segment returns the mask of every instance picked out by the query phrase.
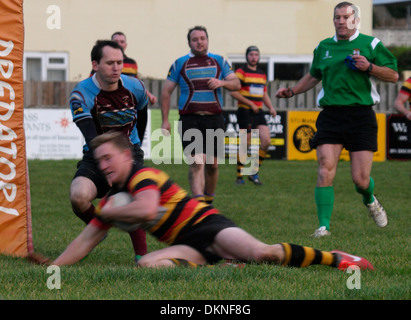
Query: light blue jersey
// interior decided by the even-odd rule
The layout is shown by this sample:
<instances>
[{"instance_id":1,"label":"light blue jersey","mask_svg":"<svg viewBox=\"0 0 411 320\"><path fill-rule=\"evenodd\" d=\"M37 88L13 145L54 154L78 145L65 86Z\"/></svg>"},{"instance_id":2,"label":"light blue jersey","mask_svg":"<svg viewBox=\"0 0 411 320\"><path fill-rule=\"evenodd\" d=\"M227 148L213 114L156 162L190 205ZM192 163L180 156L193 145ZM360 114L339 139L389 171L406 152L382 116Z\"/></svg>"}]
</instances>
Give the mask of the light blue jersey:
<instances>
[{"instance_id":1,"label":"light blue jersey","mask_svg":"<svg viewBox=\"0 0 411 320\"><path fill-rule=\"evenodd\" d=\"M214 90L209 89L207 82L212 78L222 80L232 73L233 71L230 65L222 56L210 53L203 56L195 56L191 53L176 60L169 70L167 79L180 85L181 93L178 104L179 114L185 114L201 112L205 112L217 114L222 112L223 97L221 88Z\"/></svg>"}]
</instances>

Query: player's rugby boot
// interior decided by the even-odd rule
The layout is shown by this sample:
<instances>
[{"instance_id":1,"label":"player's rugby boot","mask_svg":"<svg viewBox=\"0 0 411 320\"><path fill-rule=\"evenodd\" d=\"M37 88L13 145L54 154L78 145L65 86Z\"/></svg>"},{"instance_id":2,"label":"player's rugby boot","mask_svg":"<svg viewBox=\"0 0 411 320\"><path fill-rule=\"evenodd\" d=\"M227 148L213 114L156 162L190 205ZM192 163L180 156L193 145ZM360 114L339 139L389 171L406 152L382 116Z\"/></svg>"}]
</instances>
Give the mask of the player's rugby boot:
<instances>
[{"instance_id":1,"label":"player's rugby boot","mask_svg":"<svg viewBox=\"0 0 411 320\"><path fill-rule=\"evenodd\" d=\"M360 269L365 270L374 270L374 269L373 265L364 258L357 256L352 255L341 251L335 250L330 252L338 254L339 259L337 268L344 271L349 267L352 266L358 266Z\"/></svg>"}]
</instances>

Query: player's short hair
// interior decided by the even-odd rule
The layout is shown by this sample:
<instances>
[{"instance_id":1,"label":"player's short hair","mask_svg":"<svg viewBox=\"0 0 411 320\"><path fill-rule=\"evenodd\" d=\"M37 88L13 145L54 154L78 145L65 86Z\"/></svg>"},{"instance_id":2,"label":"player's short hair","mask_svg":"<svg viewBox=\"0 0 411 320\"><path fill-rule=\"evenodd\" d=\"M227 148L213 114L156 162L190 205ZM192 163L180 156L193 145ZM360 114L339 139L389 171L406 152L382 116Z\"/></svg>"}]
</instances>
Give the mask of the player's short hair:
<instances>
[{"instance_id":1,"label":"player's short hair","mask_svg":"<svg viewBox=\"0 0 411 320\"><path fill-rule=\"evenodd\" d=\"M194 27L189 29L187 36L187 39L189 43L190 41L191 32L196 31L204 31L206 35L206 36L208 40L208 34L207 29L203 26L194 26Z\"/></svg>"},{"instance_id":2,"label":"player's short hair","mask_svg":"<svg viewBox=\"0 0 411 320\"><path fill-rule=\"evenodd\" d=\"M124 52L122 48L117 42L110 40L97 40L91 51L91 61L97 61L97 63L99 63L103 55L103 49L105 46L109 46L115 49L118 49L122 51L122 52L124 56Z\"/></svg>"},{"instance_id":3,"label":"player's short hair","mask_svg":"<svg viewBox=\"0 0 411 320\"><path fill-rule=\"evenodd\" d=\"M111 40L113 40L113 38L117 35L124 36L126 39L126 36L123 32L119 31L115 32L111 35Z\"/></svg>"},{"instance_id":4,"label":"player's short hair","mask_svg":"<svg viewBox=\"0 0 411 320\"><path fill-rule=\"evenodd\" d=\"M337 4L334 8L334 16L335 14L336 9L337 9L345 7L351 7L354 13L354 18L358 18L359 16L359 8L355 5L352 3L345 1Z\"/></svg>"},{"instance_id":5,"label":"player's short hair","mask_svg":"<svg viewBox=\"0 0 411 320\"><path fill-rule=\"evenodd\" d=\"M119 131L109 131L100 135L99 135L93 139L90 143L91 148L94 150L102 145L106 143L111 143L123 151L124 150L130 149L131 151L132 146L129 137L128 137L123 133Z\"/></svg>"}]
</instances>

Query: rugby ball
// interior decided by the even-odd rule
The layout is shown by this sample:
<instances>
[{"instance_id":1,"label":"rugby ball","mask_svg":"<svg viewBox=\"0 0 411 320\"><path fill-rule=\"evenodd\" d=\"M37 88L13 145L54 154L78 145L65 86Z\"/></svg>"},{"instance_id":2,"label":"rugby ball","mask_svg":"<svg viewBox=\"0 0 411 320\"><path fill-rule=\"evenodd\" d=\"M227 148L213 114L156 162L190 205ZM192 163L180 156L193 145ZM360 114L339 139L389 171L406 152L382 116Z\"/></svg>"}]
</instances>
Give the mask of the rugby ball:
<instances>
[{"instance_id":1,"label":"rugby ball","mask_svg":"<svg viewBox=\"0 0 411 320\"><path fill-rule=\"evenodd\" d=\"M129 193L125 192L120 192L111 196L110 197L110 203L113 207L117 207L126 205L130 203L133 199L131 195ZM129 223L121 221L113 221L113 225L118 228L122 230L127 232L131 232L139 228L140 227L140 223Z\"/></svg>"}]
</instances>

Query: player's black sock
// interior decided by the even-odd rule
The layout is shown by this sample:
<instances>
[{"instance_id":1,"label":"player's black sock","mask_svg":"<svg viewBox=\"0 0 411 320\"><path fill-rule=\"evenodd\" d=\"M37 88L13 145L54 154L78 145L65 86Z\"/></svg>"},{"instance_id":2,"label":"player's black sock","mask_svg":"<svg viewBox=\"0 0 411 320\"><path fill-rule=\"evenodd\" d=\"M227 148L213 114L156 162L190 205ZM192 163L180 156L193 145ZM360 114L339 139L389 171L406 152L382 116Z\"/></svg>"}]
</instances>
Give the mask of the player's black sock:
<instances>
[{"instance_id":1,"label":"player's black sock","mask_svg":"<svg viewBox=\"0 0 411 320\"><path fill-rule=\"evenodd\" d=\"M202 265L200 265L195 263L187 260L175 258L171 258L170 260L177 266L190 267L197 267Z\"/></svg>"},{"instance_id":2,"label":"player's black sock","mask_svg":"<svg viewBox=\"0 0 411 320\"><path fill-rule=\"evenodd\" d=\"M197 201L204 202L205 202L205 196L202 194L198 194L200 195L195 195L194 197Z\"/></svg>"},{"instance_id":3,"label":"player's black sock","mask_svg":"<svg viewBox=\"0 0 411 320\"><path fill-rule=\"evenodd\" d=\"M204 195L205 199L205 202L208 204L212 204L213 200L214 202L215 194L209 194L205 193Z\"/></svg>"},{"instance_id":4,"label":"player's black sock","mask_svg":"<svg viewBox=\"0 0 411 320\"><path fill-rule=\"evenodd\" d=\"M333 267L337 267L337 262L338 258L336 254L325 251L318 250L313 248L287 243L280 243L283 247L285 254L285 258L282 264L284 266L295 267L299 268L317 264L326 265Z\"/></svg>"},{"instance_id":5,"label":"player's black sock","mask_svg":"<svg viewBox=\"0 0 411 320\"><path fill-rule=\"evenodd\" d=\"M237 155L237 179L243 179L243 176L242 171L244 167L243 163L240 161L240 157L241 156Z\"/></svg>"}]
</instances>

